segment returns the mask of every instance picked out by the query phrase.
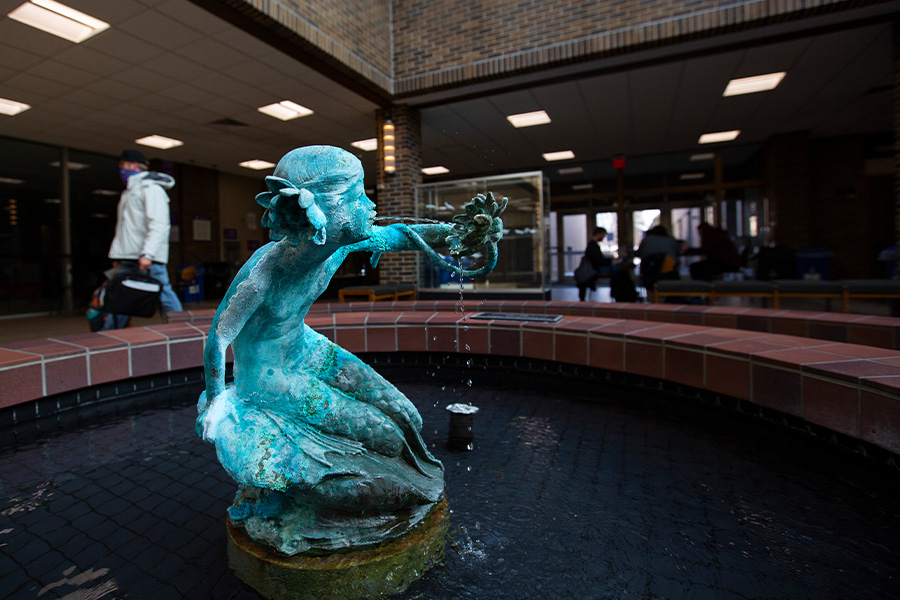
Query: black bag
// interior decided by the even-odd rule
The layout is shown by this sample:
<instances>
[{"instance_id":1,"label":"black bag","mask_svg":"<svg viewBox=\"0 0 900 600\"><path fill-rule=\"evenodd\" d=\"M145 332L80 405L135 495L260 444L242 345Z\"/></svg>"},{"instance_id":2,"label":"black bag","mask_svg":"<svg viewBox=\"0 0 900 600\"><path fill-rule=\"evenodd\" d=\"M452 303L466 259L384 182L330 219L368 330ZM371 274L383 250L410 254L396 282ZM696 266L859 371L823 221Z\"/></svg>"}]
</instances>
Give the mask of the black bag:
<instances>
[{"instance_id":1,"label":"black bag","mask_svg":"<svg viewBox=\"0 0 900 600\"><path fill-rule=\"evenodd\" d=\"M579 266L574 272L574 276L575 282L579 285L583 285L599 274L590 261L586 257L583 257Z\"/></svg>"},{"instance_id":2,"label":"black bag","mask_svg":"<svg viewBox=\"0 0 900 600\"><path fill-rule=\"evenodd\" d=\"M151 317L155 314L159 301L162 285L159 281L141 272L122 275L116 275L107 283L103 307L105 312L117 315L124 315L144 317Z\"/></svg>"}]
</instances>

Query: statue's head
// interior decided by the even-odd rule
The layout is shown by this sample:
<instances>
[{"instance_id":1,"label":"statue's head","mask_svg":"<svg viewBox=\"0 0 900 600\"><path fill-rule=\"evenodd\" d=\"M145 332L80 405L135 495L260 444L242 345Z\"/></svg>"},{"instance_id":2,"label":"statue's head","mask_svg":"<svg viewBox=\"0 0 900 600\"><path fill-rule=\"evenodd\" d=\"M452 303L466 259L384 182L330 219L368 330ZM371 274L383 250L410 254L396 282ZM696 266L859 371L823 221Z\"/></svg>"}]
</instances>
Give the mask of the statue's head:
<instances>
[{"instance_id":1,"label":"statue's head","mask_svg":"<svg viewBox=\"0 0 900 600\"><path fill-rule=\"evenodd\" d=\"M256 195L257 202L267 209L261 223L270 229L270 239L277 241L287 237L292 244L298 244L305 238L321 245L336 235L346 234L355 240L368 236L374 214L374 206L367 198L361 206L357 201L364 197L362 164L354 155L342 149L330 146L307 146L290 151L279 162L273 175L265 178L269 191Z\"/></svg>"}]
</instances>

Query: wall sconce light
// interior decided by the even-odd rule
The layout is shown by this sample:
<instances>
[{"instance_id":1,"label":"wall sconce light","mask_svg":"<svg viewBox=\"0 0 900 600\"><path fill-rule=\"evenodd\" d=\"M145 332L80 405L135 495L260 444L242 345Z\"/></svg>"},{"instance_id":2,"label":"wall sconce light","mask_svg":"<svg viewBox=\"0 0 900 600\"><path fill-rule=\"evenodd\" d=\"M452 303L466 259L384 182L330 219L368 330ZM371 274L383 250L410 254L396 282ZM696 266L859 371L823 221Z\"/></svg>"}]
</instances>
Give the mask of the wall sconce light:
<instances>
[{"instance_id":1,"label":"wall sconce light","mask_svg":"<svg viewBox=\"0 0 900 600\"><path fill-rule=\"evenodd\" d=\"M392 174L396 172L395 139L395 128L391 120L387 120L383 125L383 148L384 172Z\"/></svg>"}]
</instances>

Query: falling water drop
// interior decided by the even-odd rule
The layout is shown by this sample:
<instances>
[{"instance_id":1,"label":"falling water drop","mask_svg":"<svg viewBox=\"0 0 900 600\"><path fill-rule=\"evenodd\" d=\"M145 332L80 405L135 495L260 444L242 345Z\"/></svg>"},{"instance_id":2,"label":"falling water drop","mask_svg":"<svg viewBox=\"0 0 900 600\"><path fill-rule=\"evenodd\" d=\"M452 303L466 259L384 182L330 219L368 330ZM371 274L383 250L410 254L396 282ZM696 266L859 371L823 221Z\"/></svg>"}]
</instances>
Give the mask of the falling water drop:
<instances>
[{"instance_id":1,"label":"falling water drop","mask_svg":"<svg viewBox=\"0 0 900 600\"><path fill-rule=\"evenodd\" d=\"M473 383L471 379L468 379L466 383L467 386L470 387L471 387Z\"/></svg>"},{"instance_id":2,"label":"falling water drop","mask_svg":"<svg viewBox=\"0 0 900 600\"><path fill-rule=\"evenodd\" d=\"M465 344L465 348L467 352L470 352L471 350L470 346L467 344Z\"/></svg>"}]
</instances>

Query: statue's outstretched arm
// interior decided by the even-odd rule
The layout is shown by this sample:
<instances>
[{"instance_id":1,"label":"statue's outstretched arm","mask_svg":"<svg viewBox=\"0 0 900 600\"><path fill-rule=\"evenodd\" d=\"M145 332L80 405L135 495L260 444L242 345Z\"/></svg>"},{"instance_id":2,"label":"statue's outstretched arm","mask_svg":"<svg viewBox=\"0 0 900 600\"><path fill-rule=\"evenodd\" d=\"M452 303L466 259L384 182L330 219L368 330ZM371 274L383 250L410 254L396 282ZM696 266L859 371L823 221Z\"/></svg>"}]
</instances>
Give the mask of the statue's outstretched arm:
<instances>
[{"instance_id":1,"label":"statue's outstretched arm","mask_svg":"<svg viewBox=\"0 0 900 600\"><path fill-rule=\"evenodd\" d=\"M489 273L497 262L497 245L503 234L503 225L500 215L506 208L507 198L497 202L491 192L486 196L479 194L464 206L465 212L452 218L453 224L423 224L409 225L400 223L384 227L377 227L371 237L350 247L348 251L373 251L372 265L376 266L381 253L388 251L409 250L421 250L433 258L440 266L466 277L477 277ZM433 248L447 247L454 256L471 255L487 245L487 260L484 266L474 271L465 270L447 263Z\"/></svg>"}]
</instances>

